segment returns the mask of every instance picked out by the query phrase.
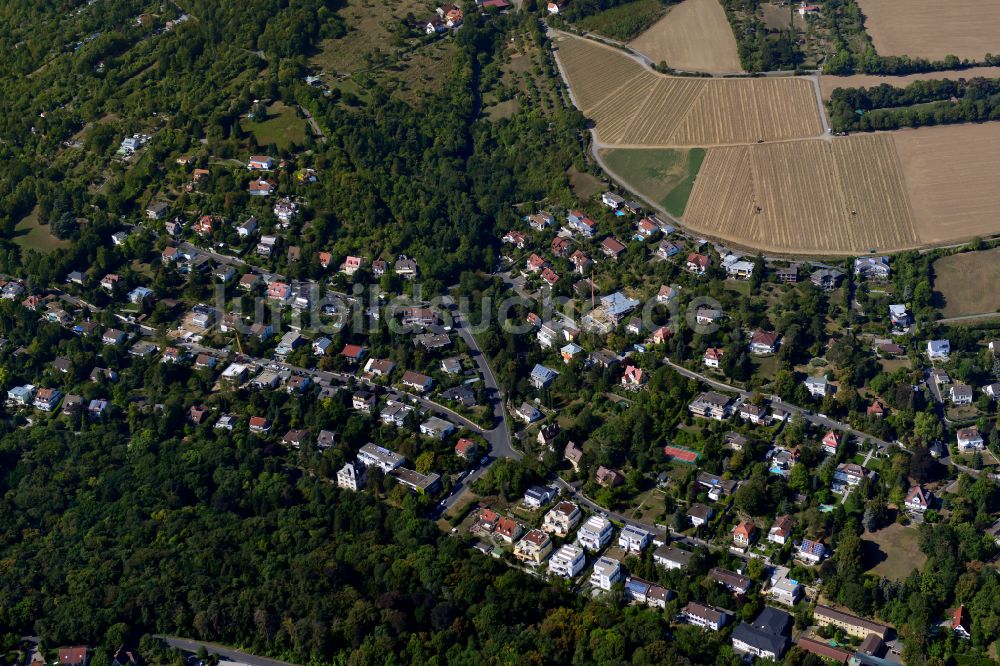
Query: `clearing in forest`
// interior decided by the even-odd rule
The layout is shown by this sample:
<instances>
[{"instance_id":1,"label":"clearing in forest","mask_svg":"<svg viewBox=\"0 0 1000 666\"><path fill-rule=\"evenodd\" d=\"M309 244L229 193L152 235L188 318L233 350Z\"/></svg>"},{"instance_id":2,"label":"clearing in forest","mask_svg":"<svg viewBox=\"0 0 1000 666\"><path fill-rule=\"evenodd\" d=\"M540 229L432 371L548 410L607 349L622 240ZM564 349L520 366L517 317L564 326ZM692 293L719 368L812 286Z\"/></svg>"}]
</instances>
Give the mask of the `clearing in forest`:
<instances>
[{"instance_id":1,"label":"clearing in forest","mask_svg":"<svg viewBox=\"0 0 1000 666\"><path fill-rule=\"evenodd\" d=\"M768 251L802 254L852 254L903 249L919 245L902 179L901 168L890 135L855 135L828 142L819 140L726 147L710 150L701 169L683 221L694 230L746 246Z\"/></svg>"},{"instance_id":2,"label":"clearing in forest","mask_svg":"<svg viewBox=\"0 0 1000 666\"><path fill-rule=\"evenodd\" d=\"M935 293L941 304L942 317L955 317L1000 311L1000 290L994 288L1000 278L1000 247L984 251L959 253L937 259L933 265Z\"/></svg>"},{"instance_id":3,"label":"clearing in forest","mask_svg":"<svg viewBox=\"0 0 1000 666\"><path fill-rule=\"evenodd\" d=\"M697 175L706 154L704 149L694 148L689 150L671 149L613 149L602 151L601 158L607 168L628 185L631 190L657 203L673 215L678 217L683 214Z\"/></svg>"},{"instance_id":4,"label":"clearing in forest","mask_svg":"<svg viewBox=\"0 0 1000 666\"><path fill-rule=\"evenodd\" d=\"M860 9L866 18L865 27L879 56L909 56L941 61L950 54L962 59L981 61L986 54L1000 52L1000 39L997 28L1000 24L1000 3L969 0L859 0Z\"/></svg>"},{"instance_id":5,"label":"clearing in forest","mask_svg":"<svg viewBox=\"0 0 1000 666\"><path fill-rule=\"evenodd\" d=\"M656 62L665 61L668 66L677 70L717 73L733 73L742 71L736 41L724 11L718 0L685 0L675 6L662 18L631 42L629 46Z\"/></svg>"},{"instance_id":6,"label":"clearing in forest","mask_svg":"<svg viewBox=\"0 0 1000 666\"><path fill-rule=\"evenodd\" d=\"M809 80L795 77L715 79L667 76L654 72L623 51L586 39L561 36L555 40L558 60L564 72L575 102L582 112L594 121L599 143L629 146L698 147L815 137L822 131L814 90Z\"/></svg>"}]
</instances>

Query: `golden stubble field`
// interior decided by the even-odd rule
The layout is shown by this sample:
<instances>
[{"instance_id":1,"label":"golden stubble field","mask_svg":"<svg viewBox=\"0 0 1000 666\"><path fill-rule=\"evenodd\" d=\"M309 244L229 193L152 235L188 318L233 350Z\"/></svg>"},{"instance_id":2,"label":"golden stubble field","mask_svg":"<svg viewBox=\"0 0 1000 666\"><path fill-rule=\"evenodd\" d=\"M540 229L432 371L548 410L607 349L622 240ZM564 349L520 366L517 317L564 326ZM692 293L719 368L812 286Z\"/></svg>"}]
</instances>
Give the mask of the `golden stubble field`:
<instances>
[{"instance_id":1,"label":"golden stubble field","mask_svg":"<svg viewBox=\"0 0 1000 666\"><path fill-rule=\"evenodd\" d=\"M857 135L828 141L810 140L719 148L710 150L700 171L683 221L696 231L768 251L798 253L851 254L919 246L893 140L889 135Z\"/></svg>"},{"instance_id":2,"label":"golden stubble field","mask_svg":"<svg viewBox=\"0 0 1000 666\"><path fill-rule=\"evenodd\" d=\"M733 73L742 71L736 41L723 9L718 0L685 0L675 6L661 19L629 44L633 49L646 55L655 62L665 61L669 67L678 70L718 73Z\"/></svg>"},{"instance_id":3,"label":"golden stubble field","mask_svg":"<svg viewBox=\"0 0 1000 666\"><path fill-rule=\"evenodd\" d=\"M563 36L556 38L557 55L579 108L595 122L598 139L603 143L621 145L702 147L819 136L822 130L812 83L806 79L785 77L732 79L676 77L661 75L647 68L622 51L587 39Z\"/></svg>"},{"instance_id":4,"label":"golden stubble field","mask_svg":"<svg viewBox=\"0 0 1000 666\"><path fill-rule=\"evenodd\" d=\"M892 134L902 165L907 190L913 207L915 225L922 242L929 244L958 241L1000 232L1000 123L990 123L900 130Z\"/></svg>"},{"instance_id":5,"label":"golden stubble field","mask_svg":"<svg viewBox=\"0 0 1000 666\"><path fill-rule=\"evenodd\" d=\"M950 54L964 59L981 60L986 53L1000 53L1000 4L994 0L983 1L965 0L859 0L860 9L866 18L865 26L879 55L886 56L901 55L939 60Z\"/></svg>"},{"instance_id":6,"label":"golden stubble field","mask_svg":"<svg viewBox=\"0 0 1000 666\"><path fill-rule=\"evenodd\" d=\"M652 71L623 51L580 38L560 36L555 39L557 56L578 107L595 123L596 148L707 148L707 154L696 179L681 222L698 233L772 253L849 255L873 251L884 252L963 241L1000 232L1000 190L995 179L1000 170L1000 123L961 125L839 137L823 137L813 82L794 78L713 79L664 76ZM635 192L637 184L624 183Z\"/></svg>"}]
</instances>

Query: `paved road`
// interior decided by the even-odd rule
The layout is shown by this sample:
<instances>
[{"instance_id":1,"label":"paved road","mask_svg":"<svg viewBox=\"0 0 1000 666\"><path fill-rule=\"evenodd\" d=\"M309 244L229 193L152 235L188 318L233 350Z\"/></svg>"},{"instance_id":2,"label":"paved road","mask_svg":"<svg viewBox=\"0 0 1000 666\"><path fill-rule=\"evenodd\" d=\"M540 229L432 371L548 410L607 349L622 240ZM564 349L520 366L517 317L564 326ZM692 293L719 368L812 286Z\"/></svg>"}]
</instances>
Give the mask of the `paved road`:
<instances>
[{"instance_id":1,"label":"paved road","mask_svg":"<svg viewBox=\"0 0 1000 666\"><path fill-rule=\"evenodd\" d=\"M882 448L890 447L890 443L864 432L856 430L840 422L821 415L808 413L802 408L787 402L783 401L772 406L779 406L792 414L797 414L807 421L820 428L836 430L867 440ZM700 381L716 389L737 394L745 399L751 397L751 393L683 367L674 363L668 358L663 358L666 364L683 376Z\"/></svg>"},{"instance_id":2,"label":"paved road","mask_svg":"<svg viewBox=\"0 0 1000 666\"><path fill-rule=\"evenodd\" d=\"M194 245L186 241L179 244L179 249L184 252L192 251L207 255L219 263L236 267L244 266L246 263L243 259L233 256L219 253L213 250Z\"/></svg>"},{"instance_id":3,"label":"paved road","mask_svg":"<svg viewBox=\"0 0 1000 666\"><path fill-rule=\"evenodd\" d=\"M204 647L209 654L217 654L225 660L252 666L293 666L288 662L252 655L238 649L214 643L206 642L171 636L159 635L154 637L161 639L174 648L194 654Z\"/></svg>"}]
</instances>

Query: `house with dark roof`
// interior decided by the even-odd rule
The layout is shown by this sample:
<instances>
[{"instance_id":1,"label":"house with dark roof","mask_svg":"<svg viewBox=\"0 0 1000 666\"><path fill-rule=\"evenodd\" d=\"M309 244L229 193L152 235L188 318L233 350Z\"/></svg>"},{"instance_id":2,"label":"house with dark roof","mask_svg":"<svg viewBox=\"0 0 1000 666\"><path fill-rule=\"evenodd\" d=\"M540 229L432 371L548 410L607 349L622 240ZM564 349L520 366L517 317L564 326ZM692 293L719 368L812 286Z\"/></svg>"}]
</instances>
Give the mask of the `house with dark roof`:
<instances>
[{"instance_id":1,"label":"house with dark roof","mask_svg":"<svg viewBox=\"0 0 1000 666\"><path fill-rule=\"evenodd\" d=\"M777 660L781 658L789 646L792 621L791 617L788 613L771 607L766 606L752 623L741 623L734 629L731 637L732 645L737 652L767 659Z\"/></svg>"}]
</instances>

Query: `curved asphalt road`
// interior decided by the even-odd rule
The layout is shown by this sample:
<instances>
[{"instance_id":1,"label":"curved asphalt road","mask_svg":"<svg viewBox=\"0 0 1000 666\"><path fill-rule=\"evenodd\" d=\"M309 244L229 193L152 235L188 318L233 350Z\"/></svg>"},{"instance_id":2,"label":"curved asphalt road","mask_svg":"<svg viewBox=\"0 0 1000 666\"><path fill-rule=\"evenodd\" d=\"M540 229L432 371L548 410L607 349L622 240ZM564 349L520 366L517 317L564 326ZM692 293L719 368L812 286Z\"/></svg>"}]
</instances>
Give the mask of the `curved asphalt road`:
<instances>
[{"instance_id":1,"label":"curved asphalt road","mask_svg":"<svg viewBox=\"0 0 1000 666\"><path fill-rule=\"evenodd\" d=\"M165 641L169 646L188 653L197 653L203 646L209 654L217 654L226 661L244 664L251 666L295 666L288 662L252 655L238 649L214 643L193 640L184 638L162 635L156 635L155 637Z\"/></svg>"}]
</instances>

